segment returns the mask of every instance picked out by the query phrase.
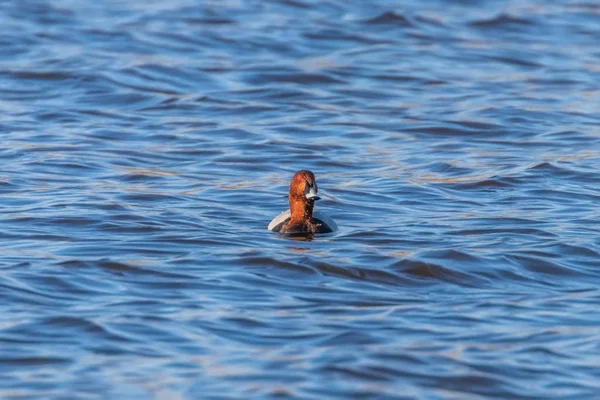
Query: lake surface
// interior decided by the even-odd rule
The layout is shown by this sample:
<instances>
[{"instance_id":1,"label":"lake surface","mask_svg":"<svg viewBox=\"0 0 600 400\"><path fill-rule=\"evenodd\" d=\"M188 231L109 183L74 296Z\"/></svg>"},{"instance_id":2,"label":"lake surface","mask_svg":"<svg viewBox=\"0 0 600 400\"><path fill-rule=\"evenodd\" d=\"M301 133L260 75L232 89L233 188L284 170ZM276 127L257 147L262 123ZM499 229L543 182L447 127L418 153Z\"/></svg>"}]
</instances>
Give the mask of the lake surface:
<instances>
[{"instance_id":1,"label":"lake surface","mask_svg":"<svg viewBox=\"0 0 600 400\"><path fill-rule=\"evenodd\" d=\"M0 2L0 193L0 398L5 399L484 399L600 399L600 5L592 1L390 1L296 0L150 1L11 0ZM287 207L286 191L295 170L314 170L322 197L316 208L336 220L339 231L295 241L266 230L269 221Z\"/></svg>"}]
</instances>

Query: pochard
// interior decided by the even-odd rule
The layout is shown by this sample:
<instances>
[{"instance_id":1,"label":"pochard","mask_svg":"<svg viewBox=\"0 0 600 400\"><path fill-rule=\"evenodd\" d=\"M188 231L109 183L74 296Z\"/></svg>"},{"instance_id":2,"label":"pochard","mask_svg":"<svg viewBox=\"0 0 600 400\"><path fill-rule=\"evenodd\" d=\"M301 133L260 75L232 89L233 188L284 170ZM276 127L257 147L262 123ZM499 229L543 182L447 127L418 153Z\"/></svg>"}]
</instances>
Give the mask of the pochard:
<instances>
[{"instance_id":1,"label":"pochard","mask_svg":"<svg viewBox=\"0 0 600 400\"><path fill-rule=\"evenodd\" d=\"M304 170L299 170L293 177L290 183L288 196L289 204L289 209L283 212L273 219L268 226L269 230L291 235L302 234L325 233L332 232L338 229L335 222L330 218L317 211L313 212L315 201L321 199L318 195L318 188L315 176L312 171Z\"/></svg>"}]
</instances>

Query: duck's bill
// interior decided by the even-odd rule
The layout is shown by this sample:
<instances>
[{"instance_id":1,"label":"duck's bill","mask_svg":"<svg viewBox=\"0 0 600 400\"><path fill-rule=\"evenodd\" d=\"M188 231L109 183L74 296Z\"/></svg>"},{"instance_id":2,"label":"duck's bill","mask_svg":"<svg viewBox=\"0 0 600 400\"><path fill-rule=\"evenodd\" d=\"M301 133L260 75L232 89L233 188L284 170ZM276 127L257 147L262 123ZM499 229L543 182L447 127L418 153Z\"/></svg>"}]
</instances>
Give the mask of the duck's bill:
<instances>
[{"instance_id":1,"label":"duck's bill","mask_svg":"<svg viewBox=\"0 0 600 400\"><path fill-rule=\"evenodd\" d=\"M319 200L320 198L317 194L317 193L314 187L311 187L307 194L304 196L309 200Z\"/></svg>"}]
</instances>

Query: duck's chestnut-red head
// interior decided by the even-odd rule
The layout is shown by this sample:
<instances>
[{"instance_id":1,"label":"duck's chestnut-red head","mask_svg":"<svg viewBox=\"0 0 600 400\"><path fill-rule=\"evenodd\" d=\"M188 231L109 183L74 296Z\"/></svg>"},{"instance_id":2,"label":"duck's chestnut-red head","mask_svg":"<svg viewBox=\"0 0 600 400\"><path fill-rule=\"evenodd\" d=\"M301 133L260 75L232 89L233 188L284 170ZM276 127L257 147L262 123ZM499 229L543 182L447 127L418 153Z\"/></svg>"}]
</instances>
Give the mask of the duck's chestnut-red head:
<instances>
[{"instance_id":1,"label":"duck's chestnut-red head","mask_svg":"<svg viewBox=\"0 0 600 400\"><path fill-rule=\"evenodd\" d=\"M321 198L317 195L318 191L318 188L315 176L312 171L305 170L301 170L296 172L290 183L289 196L290 201L295 200L305 199L312 202Z\"/></svg>"}]
</instances>

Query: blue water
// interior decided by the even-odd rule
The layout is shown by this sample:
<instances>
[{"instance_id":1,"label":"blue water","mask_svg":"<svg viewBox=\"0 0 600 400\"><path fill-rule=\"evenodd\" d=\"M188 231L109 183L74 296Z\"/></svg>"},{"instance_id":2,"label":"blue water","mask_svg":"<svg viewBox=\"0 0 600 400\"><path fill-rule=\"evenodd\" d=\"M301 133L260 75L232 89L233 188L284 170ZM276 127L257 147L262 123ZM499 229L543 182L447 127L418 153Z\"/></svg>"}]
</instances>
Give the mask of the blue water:
<instances>
[{"instance_id":1,"label":"blue water","mask_svg":"<svg viewBox=\"0 0 600 400\"><path fill-rule=\"evenodd\" d=\"M0 398L5 399L467 399L600 399L600 7L596 2L532 0L394 1L294 0L150 1L11 0L0 2ZM295 170L310 169L316 174L322 198L316 208L336 220L340 230L302 242L267 231L269 221L287 207L286 189Z\"/></svg>"}]
</instances>

